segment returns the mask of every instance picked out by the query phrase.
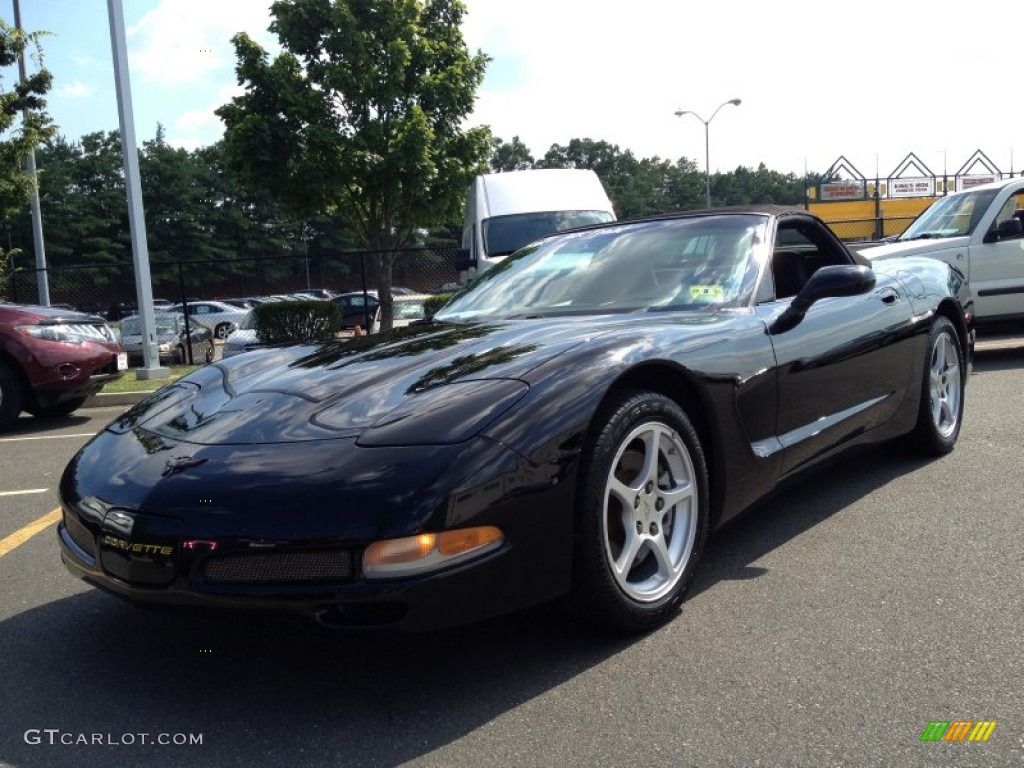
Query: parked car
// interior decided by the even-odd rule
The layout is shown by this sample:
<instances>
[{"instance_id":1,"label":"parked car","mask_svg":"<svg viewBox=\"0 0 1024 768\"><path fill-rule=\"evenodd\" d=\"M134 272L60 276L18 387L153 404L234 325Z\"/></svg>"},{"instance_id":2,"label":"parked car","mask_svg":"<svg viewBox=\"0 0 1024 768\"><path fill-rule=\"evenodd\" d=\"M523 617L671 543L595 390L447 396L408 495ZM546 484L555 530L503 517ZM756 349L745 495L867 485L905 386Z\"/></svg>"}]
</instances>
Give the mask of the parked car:
<instances>
[{"instance_id":1,"label":"parked car","mask_svg":"<svg viewBox=\"0 0 1024 768\"><path fill-rule=\"evenodd\" d=\"M1024 178L1014 177L966 189L938 199L920 214L905 232L889 244L861 249L860 254L869 260L927 256L950 263L967 277L974 294L976 323L980 326L1024 322Z\"/></svg>"},{"instance_id":2,"label":"parked car","mask_svg":"<svg viewBox=\"0 0 1024 768\"><path fill-rule=\"evenodd\" d=\"M372 328L377 316L377 310L379 303L376 291L357 291L339 294L331 299L339 307L341 318L341 329L351 329L357 326L367 329Z\"/></svg>"},{"instance_id":3,"label":"parked car","mask_svg":"<svg viewBox=\"0 0 1024 768\"><path fill-rule=\"evenodd\" d=\"M191 324L190 333L186 334L185 318L183 313L154 313L156 340L159 358L161 363L182 364L188 362L189 337L191 337L192 361L197 364L212 361L214 344L211 330L199 324ZM129 358L129 363L141 364L144 358L141 318L136 315L122 320L120 325L121 331L121 342Z\"/></svg>"},{"instance_id":4,"label":"parked car","mask_svg":"<svg viewBox=\"0 0 1024 768\"><path fill-rule=\"evenodd\" d=\"M137 602L292 610L337 627L436 628L491 616L567 595L584 616L621 630L646 631L672 618L693 579L706 536L790 478L852 447L900 439L924 455L953 451L960 429L974 334L967 319L971 296L959 272L932 258L861 264L819 219L801 210L763 206L623 222L545 238L484 274L431 320L396 334L261 349L194 372L115 419L71 460L60 483L62 559L73 574Z\"/></svg>"},{"instance_id":5,"label":"parked car","mask_svg":"<svg viewBox=\"0 0 1024 768\"><path fill-rule=\"evenodd\" d=\"M252 308L255 304L253 300L248 298L228 298L218 300L241 309L248 310Z\"/></svg>"},{"instance_id":6,"label":"parked car","mask_svg":"<svg viewBox=\"0 0 1024 768\"><path fill-rule=\"evenodd\" d=\"M248 310L233 306L224 302L211 300L191 302L187 304L190 321L197 323L211 330L217 339L225 339L243 318ZM185 305L177 304L170 308L170 312L185 312Z\"/></svg>"},{"instance_id":7,"label":"parked car","mask_svg":"<svg viewBox=\"0 0 1024 768\"><path fill-rule=\"evenodd\" d=\"M241 322L236 329L229 334L222 347L221 354L222 359L227 359L259 347L260 343L255 327L254 313L250 311Z\"/></svg>"},{"instance_id":8,"label":"parked car","mask_svg":"<svg viewBox=\"0 0 1024 768\"><path fill-rule=\"evenodd\" d=\"M319 288L321 289L307 289L294 292L292 295L299 298L310 298L324 300L328 300L332 298L336 295L334 292L327 289Z\"/></svg>"},{"instance_id":9,"label":"parked car","mask_svg":"<svg viewBox=\"0 0 1024 768\"><path fill-rule=\"evenodd\" d=\"M409 293L410 294L401 294L393 296L392 311L392 328L400 328L410 325L425 318L424 302L429 299L429 295ZM380 310L378 306L371 329L373 333L379 332L381 327Z\"/></svg>"},{"instance_id":10,"label":"parked car","mask_svg":"<svg viewBox=\"0 0 1024 768\"><path fill-rule=\"evenodd\" d=\"M38 416L64 416L81 407L87 397L99 391L106 382L119 378L127 367L127 357L109 325L101 317L58 308L0 303L0 429L7 427L23 410Z\"/></svg>"},{"instance_id":11,"label":"parked car","mask_svg":"<svg viewBox=\"0 0 1024 768\"><path fill-rule=\"evenodd\" d=\"M118 321L125 317L135 314L137 309L135 302L121 301L113 301L107 308L105 312L106 319L110 321Z\"/></svg>"}]
</instances>

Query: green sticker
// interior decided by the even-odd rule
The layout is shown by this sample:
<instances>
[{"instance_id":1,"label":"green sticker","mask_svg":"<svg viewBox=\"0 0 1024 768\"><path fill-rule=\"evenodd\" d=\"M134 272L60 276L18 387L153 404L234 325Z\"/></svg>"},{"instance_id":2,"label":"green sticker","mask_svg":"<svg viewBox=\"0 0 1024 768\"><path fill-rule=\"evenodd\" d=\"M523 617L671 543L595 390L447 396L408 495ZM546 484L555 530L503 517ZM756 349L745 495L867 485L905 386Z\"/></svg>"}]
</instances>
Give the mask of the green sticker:
<instances>
[{"instance_id":1,"label":"green sticker","mask_svg":"<svg viewBox=\"0 0 1024 768\"><path fill-rule=\"evenodd\" d=\"M718 284L713 284L709 285L695 285L690 287L689 291L691 300L724 301L724 289L722 285Z\"/></svg>"}]
</instances>

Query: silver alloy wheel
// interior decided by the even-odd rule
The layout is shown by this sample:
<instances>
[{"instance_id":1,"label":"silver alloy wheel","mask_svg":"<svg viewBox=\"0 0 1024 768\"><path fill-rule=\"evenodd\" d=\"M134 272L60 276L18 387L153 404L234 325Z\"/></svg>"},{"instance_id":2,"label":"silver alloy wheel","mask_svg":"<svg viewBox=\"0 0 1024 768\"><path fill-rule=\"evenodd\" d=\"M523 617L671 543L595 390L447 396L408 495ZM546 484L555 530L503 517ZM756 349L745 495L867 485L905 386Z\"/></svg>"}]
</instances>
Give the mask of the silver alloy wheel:
<instances>
[{"instance_id":1,"label":"silver alloy wheel","mask_svg":"<svg viewBox=\"0 0 1024 768\"><path fill-rule=\"evenodd\" d=\"M948 332L942 332L937 336L931 352L930 365L930 406L933 424L940 435L944 438L948 438L957 429L960 411L962 393L960 359L955 340Z\"/></svg>"},{"instance_id":2,"label":"silver alloy wheel","mask_svg":"<svg viewBox=\"0 0 1024 768\"><path fill-rule=\"evenodd\" d=\"M693 552L698 520L698 491L692 459L681 437L677 432L661 422L649 422L637 426L621 443L615 455L606 484L602 524L605 553L609 567L618 585L628 597L640 602L653 602L668 594L680 580Z\"/></svg>"}]
</instances>

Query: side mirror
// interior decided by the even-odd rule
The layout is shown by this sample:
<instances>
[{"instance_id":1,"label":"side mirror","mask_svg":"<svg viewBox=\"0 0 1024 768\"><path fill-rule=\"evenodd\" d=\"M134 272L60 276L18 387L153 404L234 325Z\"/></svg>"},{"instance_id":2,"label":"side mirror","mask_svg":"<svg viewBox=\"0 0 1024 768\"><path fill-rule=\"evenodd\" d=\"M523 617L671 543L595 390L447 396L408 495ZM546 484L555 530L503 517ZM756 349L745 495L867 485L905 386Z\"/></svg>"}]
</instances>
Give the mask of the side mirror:
<instances>
[{"instance_id":1,"label":"side mirror","mask_svg":"<svg viewBox=\"0 0 1024 768\"><path fill-rule=\"evenodd\" d=\"M984 239L984 243L989 243L1012 238L1021 237L1024 232L1024 224L1020 219L1013 217L1002 222L996 227L988 232Z\"/></svg>"},{"instance_id":2,"label":"side mirror","mask_svg":"<svg viewBox=\"0 0 1024 768\"><path fill-rule=\"evenodd\" d=\"M801 290L793 299L789 307L773 322L769 330L773 335L790 330L798 324L813 304L820 300L827 298L862 295L872 290L876 283L876 276L870 267L858 265L836 265L819 268L811 277Z\"/></svg>"},{"instance_id":3,"label":"side mirror","mask_svg":"<svg viewBox=\"0 0 1024 768\"><path fill-rule=\"evenodd\" d=\"M466 248L460 248L456 254L456 259L455 268L459 271L464 271L476 266L472 259L470 250Z\"/></svg>"}]
</instances>

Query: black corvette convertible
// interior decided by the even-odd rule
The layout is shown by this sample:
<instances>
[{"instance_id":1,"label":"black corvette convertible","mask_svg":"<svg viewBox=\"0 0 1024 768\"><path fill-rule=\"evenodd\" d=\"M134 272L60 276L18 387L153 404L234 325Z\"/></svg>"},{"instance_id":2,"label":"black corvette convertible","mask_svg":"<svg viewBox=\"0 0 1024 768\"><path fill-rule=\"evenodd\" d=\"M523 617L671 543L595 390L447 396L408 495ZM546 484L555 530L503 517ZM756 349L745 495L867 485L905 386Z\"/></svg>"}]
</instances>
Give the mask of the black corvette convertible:
<instances>
[{"instance_id":1,"label":"black corvette convertible","mask_svg":"<svg viewBox=\"0 0 1024 768\"><path fill-rule=\"evenodd\" d=\"M337 627L433 628L489 617L567 594L588 617L623 630L648 630L671 617L685 597L707 535L794 474L851 447L896 439L933 456L951 451L959 434L973 339L970 291L958 272L938 260L910 259L862 265L820 220L802 211L763 208L690 213L582 229L537 241L478 278L430 322L392 332L330 343L261 349L197 371L130 409L89 442L68 465L59 488L64 517L58 531L65 566L87 582L137 602L292 610Z\"/></svg>"}]
</instances>

